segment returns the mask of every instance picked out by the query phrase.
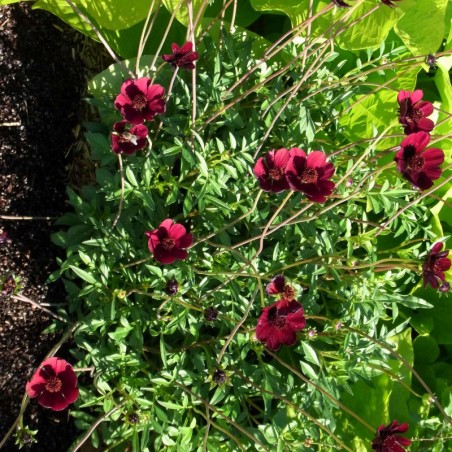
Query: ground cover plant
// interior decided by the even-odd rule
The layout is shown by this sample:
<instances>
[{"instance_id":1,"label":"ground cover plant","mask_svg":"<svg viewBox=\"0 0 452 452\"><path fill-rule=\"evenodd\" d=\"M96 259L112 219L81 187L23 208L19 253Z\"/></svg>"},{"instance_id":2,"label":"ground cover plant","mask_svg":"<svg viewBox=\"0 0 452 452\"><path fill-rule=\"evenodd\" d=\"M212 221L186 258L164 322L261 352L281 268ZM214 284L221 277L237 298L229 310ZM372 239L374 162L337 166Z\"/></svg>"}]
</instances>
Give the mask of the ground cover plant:
<instances>
[{"instance_id":1,"label":"ground cover plant","mask_svg":"<svg viewBox=\"0 0 452 452\"><path fill-rule=\"evenodd\" d=\"M128 11L118 2L69 2L61 9L41 0L35 6L53 11L73 26L102 40L118 62L89 81L90 103L98 108L100 122L86 124L86 134L96 166L96 185L67 190L72 210L57 222L63 227L52 239L66 250L66 258L49 280L63 279L68 295L69 311L59 311L58 328L68 323L64 338L74 337L73 361L58 360L57 346L26 386L27 395L50 409L69 409L82 433L73 450L89 439L103 450L246 450L448 450L451 446L450 294L449 289L450 179L451 88L448 73L452 63L447 2L362 0L345 2L256 0L244 1L155 1ZM31 433L18 417L18 440ZM17 291L12 281L4 280L3 291Z\"/></svg>"}]
</instances>

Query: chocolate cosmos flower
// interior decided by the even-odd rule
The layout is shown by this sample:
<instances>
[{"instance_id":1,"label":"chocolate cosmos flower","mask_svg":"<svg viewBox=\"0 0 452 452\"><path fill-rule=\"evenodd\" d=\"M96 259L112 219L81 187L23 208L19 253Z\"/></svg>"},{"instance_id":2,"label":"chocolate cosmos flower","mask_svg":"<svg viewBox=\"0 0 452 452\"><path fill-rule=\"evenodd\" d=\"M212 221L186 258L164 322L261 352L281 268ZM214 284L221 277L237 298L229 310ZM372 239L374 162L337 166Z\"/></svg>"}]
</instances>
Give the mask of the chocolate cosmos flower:
<instances>
[{"instance_id":1,"label":"chocolate cosmos flower","mask_svg":"<svg viewBox=\"0 0 452 452\"><path fill-rule=\"evenodd\" d=\"M148 131L147 127L141 124L133 126L128 131L126 128L128 121L125 120L114 123L113 127L114 130L111 135L113 153L121 154L131 154L146 147L146 139L148 135Z\"/></svg>"},{"instance_id":2,"label":"chocolate cosmos flower","mask_svg":"<svg viewBox=\"0 0 452 452\"><path fill-rule=\"evenodd\" d=\"M410 135L403 140L401 144L401 148L397 153L394 159L397 163L397 168L400 173L416 187L425 190L433 186L433 180L438 179L441 175L442 171L440 167L444 160L444 152L440 149L435 148L425 149L430 139L430 135L425 132L418 132Z\"/></svg>"},{"instance_id":3,"label":"chocolate cosmos flower","mask_svg":"<svg viewBox=\"0 0 452 452\"><path fill-rule=\"evenodd\" d=\"M285 169L289 159L289 151L283 147L282 149L269 151L265 156L258 159L254 167L253 172L257 179L261 188L265 191L271 191L277 193L290 188L285 175Z\"/></svg>"},{"instance_id":4,"label":"chocolate cosmos flower","mask_svg":"<svg viewBox=\"0 0 452 452\"><path fill-rule=\"evenodd\" d=\"M314 151L307 155L303 150L293 147L290 151L290 158L286 167L286 176L290 186L294 190L302 192L312 201L323 203L326 201L326 196L331 194L335 186L334 182L329 180L333 175L335 171L332 163L326 162L326 155L320 151Z\"/></svg>"},{"instance_id":5,"label":"chocolate cosmos flower","mask_svg":"<svg viewBox=\"0 0 452 452\"><path fill-rule=\"evenodd\" d=\"M258 322L256 329L256 338L260 341L266 344L268 348L274 351L278 350L282 344L289 345L294 345L296 341L296 331L303 329L306 325L303 308L300 303L293 301L280 300L272 305L264 308Z\"/></svg>"},{"instance_id":6,"label":"chocolate cosmos flower","mask_svg":"<svg viewBox=\"0 0 452 452\"><path fill-rule=\"evenodd\" d=\"M397 434L398 433L405 433L409 429L409 425L407 423L399 424L397 420L395 420L387 426L381 425L378 429L375 437L372 443L372 448L378 452L404 452L406 447L411 444L412 441Z\"/></svg>"},{"instance_id":7,"label":"chocolate cosmos flower","mask_svg":"<svg viewBox=\"0 0 452 452\"><path fill-rule=\"evenodd\" d=\"M183 68L189 70L193 70L196 66L192 63L198 59L198 53L192 51L193 45L191 41L185 43L181 48L175 43L171 44L172 54L167 54L161 55L164 61L171 64L174 68L177 67Z\"/></svg>"},{"instance_id":8,"label":"chocolate cosmos flower","mask_svg":"<svg viewBox=\"0 0 452 452\"><path fill-rule=\"evenodd\" d=\"M43 406L51 409L55 411L61 411L77 399L79 392L77 385L77 377L71 365L63 359L53 357L45 360L40 366L31 379L26 385L26 392L30 398L38 397L38 403Z\"/></svg>"},{"instance_id":9,"label":"chocolate cosmos flower","mask_svg":"<svg viewBox=\"0 0 452 452\"><path fill-rule=\"evenodd\" d=\"M285 279L283 275L278 275L272 279L270 283L267 285L266 290L267 294L273 295L276 294L282 294L283 299L287 301L293 301L295 298L295 292L292 286L285 284Z\"/></svg>"},{"instance_id":10,"label":"chocolate cosmos flower","mask_svg":"<svg viewBox=\"0 0 452 452\"><path fill-rule=\"evenodd\" d=\"M120 111L124 119L133 124L140 124L146 121L152 120L156 114L165 112L164 88L159 84L152 85L150 78L145 77L134 80L132 79L127 80L122 84L121 93L117 96L114 104L116 109Z\"/></svg>"},{"instance_id":11,"label":"chocolate cosmos flower","mask_svg":"<svg viewBox=\"0 0 452 452\"><path fill-rule=\"evenodd\" d=\"M405 91L401 90L398 94L397 100L400 106L399 113L400 111L399 122L404 125L404 130L407 135L420 131L430 132L434 127L434 122L426 117L433 113L433 105L427 101L422 101L423 94L423 90L416 90L412 93L409 91Z\"/></svg>"},{"instance_id":12,"label":"chocolate cosmos flower","mask_svg":"<svg viewBox=\"0 0 452 452\"><path fill-rule=\"evenodd\" d=\"M449 250L441 251L443 247L443 243L437 242L432 247L423 265L423 283L425 288L429 284L435 289L441 288L444 286L447 290L448 284L445 280L445 276L444 272L450 269L451 265L451 260L448 258Z\"/></svg>"},{"instance_id":13,"label":"chocolate cosmos flower","mask_svg":"<svg viewBox=\"0 0 452 452\"><path fill-rule=\"evenodd\" d=\"M145 233L148 238L148 246L155 259L159 262L165 264L170 264L177 260L182 260L184 259L189 255L185 249L191 245L193 240L192 235L186 232L186 228L179 224L175 223L170 219L166 219L160 224L159 228Z\"/></svg>"}]
</instances>

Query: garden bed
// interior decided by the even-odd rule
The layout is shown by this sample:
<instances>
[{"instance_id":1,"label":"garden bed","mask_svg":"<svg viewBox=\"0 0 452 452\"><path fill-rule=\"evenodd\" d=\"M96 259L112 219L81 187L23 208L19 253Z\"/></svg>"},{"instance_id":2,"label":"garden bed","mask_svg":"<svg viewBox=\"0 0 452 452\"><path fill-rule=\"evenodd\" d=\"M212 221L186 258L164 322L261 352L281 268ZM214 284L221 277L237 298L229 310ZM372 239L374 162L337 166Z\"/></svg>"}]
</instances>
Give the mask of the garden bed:
<instances>
[{"instance_id":1,"label":"garden bed","mask_svg":"<svg viewBox=\"0 0 452 452\"><path fill-rule=\"evenodd\" d=\"M65 201L69 173L74 155L70 149L76 138L73 133L80 121L81 98L86 84L84 71L81 67L80 50L82 41L78 35L51 14L43 11L31 11L28 4L17 4L0 7L0 126L0 228L8 234L8 240L0 244L0 277L13 275L23 294L38 303L60 304L66 301L65 289L61 283L46 285L47 278L57 267L56 258L62 255L61 249L52 244L50 235L57 230L54 220L69 209ZM4 436L17 417L26 383L42 360L58 341L60 334L44 332L54 320L43 311L27 303L0 296L0 439ZM76 435L73 420L64 412L52 412L32 403L27 411L25 422L31 429L38 429L37 443L32 446L33 451L66 451ZM6 450L15 450L12 437L6 445Z\"/></svg>"}]
</instances>

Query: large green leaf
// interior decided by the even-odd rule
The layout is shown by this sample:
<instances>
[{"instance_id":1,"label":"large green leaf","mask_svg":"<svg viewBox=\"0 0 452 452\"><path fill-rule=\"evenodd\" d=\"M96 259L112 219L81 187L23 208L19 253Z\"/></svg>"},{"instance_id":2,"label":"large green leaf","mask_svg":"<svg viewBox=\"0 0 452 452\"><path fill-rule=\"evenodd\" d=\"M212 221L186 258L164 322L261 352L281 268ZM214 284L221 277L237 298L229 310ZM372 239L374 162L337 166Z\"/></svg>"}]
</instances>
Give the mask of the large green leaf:
<instances>
[{"instance_id":1,"label":"large green leaf","mask_svg":"<svg viewBox=\"0 0 452 452\"><path fill-rule=\"evenodd\" d=\"M372 94L359 97L355 99L358 103L352 107L351 111L346 114L340 119L340 124L344 127L343 133L349 137L351 141L356 141L373 137L377 134L383 133L388 126L392 125L396 126L398 122L397 117L397 92L384 89ZM394 146L400 142L399 138L381 140L377 147L379 149Z\"/></svg>"},{"instance_id":2,"label":"large green leaf","mask_svg":"<svg viewBox=\"0 0 452 452\"><path fill-rule=\"evenodd\" d=\"M152 1L136 0L131 0L127 1L121 0L88 0L86 4L87 9L91 15L98 23L102 27L113 30L118 30L131 27L146 18L150 8L152 5ZM154 2L154 8L155 9L158 2Z\"/></svg>"},{"instance_id":3,"label":"large green leaf","mask_svg":"<svg viewBox=\"0 0 452 452\"><path fill-rule=\"evenodd\" d=\"M350 50L354 50L378 47L385 39L392 28L404 13L398 8L389 8L383 5L362 19L370 10L379 4L374 0L365 0L361 3L354 6L353 10L333 8L315 20L310 29L311 36L316 37L324 34L326 38L338 33L334 40L340 47ZM251 0L251 4L257 11L279 11L288 15L294 27L308 19L311 2L307 0ZM312 4L312 14L319 13L332 2L319 1Z\"/></svg>"},{"instance_id":4,"label":"large green leaf","mask_svg":"<svg viewBox=\"0 0 452 452\"><path fill-rule=\"evenodd\" d=\"M79 16L65 0L39 0L33 5L33 9L40 9L48 11L55 15L70 26L94 39L97 39L95 34L90 26L83 20ZM79 0L76 3L78 8L92 20L95 26L97 26L94 20L89 14L86 9L86 2Z\"/></svg>"},{"instance_id":5,"label":"large green leaf","mask_svg":"<svg viewBox=\"0 0 452 452\"><path fill-rule=\"evenodd\" d=\"M187 27L189 23L189 16L188 12L187 3L183 0L163 0L163 3L168 11L172 14L182 1L182 4L176 14L176 19L181 23ZM196 19L200 11L201 7L205 6L205 2L202 0L192 0L193 10L193 20ZM203 13L201 11L201 19Z\"/></svg>"},{"instance_id":6,"label":"large green leaf","mask_svg":"<svg viewBox=\"0 0 452 452\"><path fill-rule=\"evenodd\" d=\"M404 16L399 20L395 27L395 31L401 38L409 50L415 55L419 55L436 52L442 43L446 30L445 25L448 0L405 0L399 4L401 10L405 12Z\"/></svg>"},{"instance_id":7,"label":"large green leaf","mask_svg":"<svg viewBox=\"0 0 452 452\"><path fill-rule=\"evenodd\" d=\"M349 28L335 38L335 42L345 49L354 50L372 48L378 47L386 38L393 27L404 13L398 8L388 8L384 4L363 19L359 19L376 6L375 1L371 0L366 0L358 6L344 25ZM349 25L358 20L357 24ZM341 14L345 15L346 11Z\"/></svg>"}]
</instances>

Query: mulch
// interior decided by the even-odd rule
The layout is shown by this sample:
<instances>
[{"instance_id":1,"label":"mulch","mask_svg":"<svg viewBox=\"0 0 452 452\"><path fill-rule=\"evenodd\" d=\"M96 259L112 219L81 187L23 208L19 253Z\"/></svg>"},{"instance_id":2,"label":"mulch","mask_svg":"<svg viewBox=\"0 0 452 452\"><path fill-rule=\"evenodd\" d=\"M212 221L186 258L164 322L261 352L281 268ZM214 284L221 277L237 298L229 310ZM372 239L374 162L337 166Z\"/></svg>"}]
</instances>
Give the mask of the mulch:
<instances>
[{"instance_id":1,"label":"mulch","mask_svg":"<svg viewBox=\"0 0 452 452\"><path fill-rule=\"evenodd\" d=\"M20 279L23 294L36 302L64 303L66 295L62 283L46 284L47 277L57 268L56 259L63 252L51 243L50 235L58 229L53 220L22 220L1 218L7 216L57 217L68 210L65 188L68 182L68 172L72 156L71 147L75 140L73 132L80 122L81 100L86 84L86 78L74 43L81 38L51 14L40 10L32 11L26 3L0 7L0 231L6 231L10 240L0 245L0 278L11 274ZM46 355L61 337L61 332L48 334L43 331L52 323L52 319L41 310L0 295L0 439L4 437L19 412L25 385ZM40 407L33 399L26 410L25 421L29 428L38 429L37 442L21 450L66 452L78 434L68 410L59 413ZM14 439L10 439L3 450L18 450L14 443ZM67 347L57 355L71 360Z\"/></svg>"}]
</instances>

